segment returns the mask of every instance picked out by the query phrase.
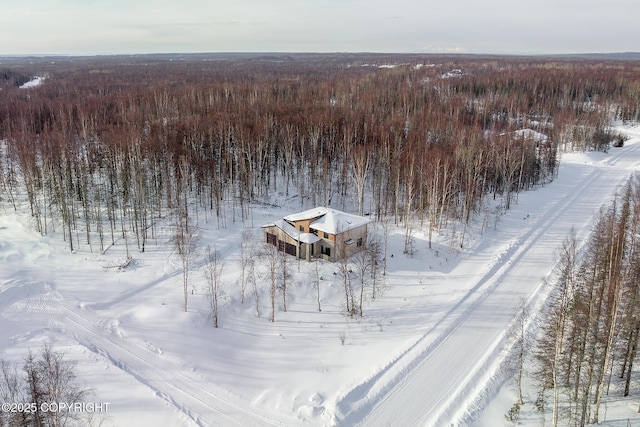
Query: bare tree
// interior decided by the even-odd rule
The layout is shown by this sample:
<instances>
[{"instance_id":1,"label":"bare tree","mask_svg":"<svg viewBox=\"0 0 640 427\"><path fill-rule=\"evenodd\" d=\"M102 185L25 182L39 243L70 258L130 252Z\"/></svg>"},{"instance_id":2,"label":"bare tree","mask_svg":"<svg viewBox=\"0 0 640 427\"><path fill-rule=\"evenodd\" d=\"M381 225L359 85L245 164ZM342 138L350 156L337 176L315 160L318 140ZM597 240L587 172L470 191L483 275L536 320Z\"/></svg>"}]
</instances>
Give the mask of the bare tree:
<instances>
[{"instance_id":1,"label":"bare tree","mask_svg":"<svg viewBox=\"0 0 640 427\"><path fill-rule=\"evenodd\" d=\"M47 402L48 396L42 378L43 374L39 368L39 364L35 355L30 350L29 353L26 357L24 362L23 369L26 375L26 381L27 393L29 397L29 402L34 403L37 409ZM45 426L44 413L37 410L32 415L32 421L34 426L39 427Z\"/></svg>"},{"instance_id":2,"label":"bare tree","mask_svg":"<svg viewBox=\"0 0 640 427\"><path fill-rule=\"evenodd\" d=\"M189 217L185 206L185 211L179 212L176 226L174 242L175 242L176 249L182 261L183 283L184 311L188 312L188 287L189 271L193 258L196 247L196 242L197 238L190 225Z\"/></svg>"},{"instance_id":3,"label":"bare tree","mask_svg":"<svg viewBox=\"0 0 640 427\"><path fill-rule=\"evenodd\" d=\"M624 396L629 396L632 374L637 353L640 334L640 232L640 189L636 186L633 196L633 211L628 232L629 238L624 290L621 326L621 335L623 343L622 358L619 378L624 379Z\"/></svg>"},{"instance_id":4,"label":"bare tree","mask_svg":"<svg viewBox=\"0 0 640 427\"><path fill-rule=\"evenodd\" d=\"M380 296L384 289L384 277L380 277L381 263L383 256L383 251L376 235L369 235L367 240L366 254L368 266L368 271L370 276L372 293L372 299L374 300Z\"/></svg>"},{"instance_id":5,"label":"bare tree","mask_svg":"<svg viewBox=\"0 0 640 427\"><path fill-rule=\"evenodd\" d=\"M213 250L207 245L207 259L205 267L205 276L207 283L207 292L212 313L213 326L217 329L218 325L219 301L223 293L221 277L224 265L219 253L215 248Z\"/></svg>"},{"instance_id":6,"label":"bare tree","mask_svg":"<svg viewBox=\"0 0 640 427\"><path fill-rule=\"evenodd\" d=\"M527 338L527 327L529 314L525 298L521 298L517 310L515 318L515 325L514 334L515 342L514 344L516 360L516 372L517 398L517 403L521 406L524 402L523 398L522 385L526 355L529 344Z\"/></svg>"},{"instance_id":7,"label":"bare tree","mask_svg":"<svg viewBox=\"0 0 640 427\"><path fill-rule=\"evenodd\" d=\"M389 217L385 215L379 222L382 229L383 245L382 244L383 250L382 258L383 266L383 273L382 271L383 276L386 276L387 270L387 262L388 246L388 242L392 224Z\"/></svg>"},{"instance_id":8,"label":"bare tree","mask_svg":"<svg viewBox=\"0 0 640 427\"><path fill-rule=\"evenodd\" d=\"M0 412L0 426L16 427L27 426L55 427L72 426L89 426L93 424L92 414L84 413L77 411L55 410L45 410L48 404L72 403L81 403L92 395L92 390L81 386L75 373L76 367L76 361L65 359L64 353L53 351L47 343L37 356L31 352L25 357L21 372L17 365L0 359L0 403L6 404L19 403L23 405L23 409L15 412L5 411Z\"/></svg>"},{"instance_id":9,"label":"bare tree","mask_svg":"<svg viewBox=\"0 0 640 427\"><path fill-rule=\"evenodd\" d=\"M320 261L319 260L315 260L313 261L315 273L316 285L317 297L318 311L321 312L320 288L320 283L322 279L319 272L319 265Z\"/></svg>"},{"instance_id":10,"label":"bare tree","mask_svg":"<svg viewBox=\"0 0 640 427\"><path fill-rule=\"evenodd\" d=\"M358 311L361 318L363 315L363 305L365 293L365 288L367 288L369 284L370 280L369 273L371 266L369 259L369 255L367 251L363 251L358 253L353 257L355 266L355 273L359 283L359 288Z\"/></svg>"},{"instance_id":11,"label":"bare tree","mask_svg":"<svg viewBox=\"0 0 640 427\"><path fill-rule=\"evenodd\" d=\"M249 264L251 261L251 249L249 241L250 237L250 231L245 230L242 232L242 236L240 244L240 278L239 282L241 294L241 303L244 303L246 287L248 280L248 272Z\"/></svg>"},{"instance_id":12,"label":"bare tree","mask_svg":"<svg viewBox=\"0 0 640 427\"><path fill-rule=\"evenodd\" d=\"M346 258L342 258L338 263L339 273L343 280L343 284L345 295L345 303L346 311L352 316L354 316L356 312L354 290L352 284L352 280L351 276L352 270Z\"/></svg>"},{"instance_id":13,"label":"bare tree","mask_svg":"<svg viewBox=\"0 0 640 427\"><path fill-rule=\"evenodd\" d=\"M414 233L412 221L412 207L414 202L416 190L415 175L415 168L413 162L410 162L408 176L406 177L404 210L403 217L405 228L405 236L403 253L412 256L414 249L414 239L413 235Z\"/></svg>"},{"instance_id":14,"label":"bare tree","mask_svg":"<svg viewBox=\"0 0 640 427\"><path fill-rule=\"evenodd\" d=\"M0 403L5 404L14 404L20 402L30 402L30 397L28 397L28 390L23 377L21 377L16 364L0 359ZM36 416L33 412L19 411L0 411L0 426L26 426L37 423L32 418Z\"/></svg>"},{"instance_id":15,"label":"bare tree","mask_svg":"<svg viewBox=\"0 0 640 427\"><path fill-rule=\"evenodd\" d=\"M255 265L255 261L253 257L249 259L248 266L248 281L251 283L255 304L257 318L261 316L260 307L259 296L258 281L256 280Z\"/></svg>"},{"instance_id":16,"label":"bare tree","mask_svg":"<svg viewBox=\"0 0 640 427\"><path fill-rule=\"evenodd\" d=\"M635 250L628 245L633 241L629 235L635 221L631 193L627 187L621 206L615 200L609 208L600 211L591 236L578 263L578 246L573 232L565 241L559 253L558 286L542 325L542 333L537 348L536 356L540 364L543 390L553 390L553 425L559 425L561 413L567 413L572 423L582 425L599 421L599 412L608 383L607 378L613 368L616 350L625 347L622 339L627 311L631 306L623 302L623 296L632 297L624 288L636 267L629 263ZM564 390L568 399L560 399ZM623 364L627 364L630 360L623 358ZM634 304L632 311L638 310Z\"/></svg>"},{"instance_id":17,"label":"bare tree","mask_svg":"<svg viewBox=\"0 0 640 427\"><path fill-rule=\"evenodd\" d=\"M364 194L366 179L369 173L371 162L371 152L369 148L365 146L354 147L351 151L352 157L351 165L352 169L352 175L356 188L358 211L358 215L363 215L364 211L363 207L364 205Z\"/></svg>"},{"instance_id":18,"label":"bare tree","mask_svg":"<svg viewBox=\"0 0 640 427\"><path fill-rule=\"evenodd\" d=\"M288 264L288 256L290 256L281 250L279 253L279 262L280 272L279 270L280 285L279 287L281 291L283 300L283 311L286 312L287 310L287 290L288 282L291 277Z\"/></svg>"},{"instance_id":19,"label":"bare tree","mask_svg":"<svg viewBox=\"0 0 640 427\"><path fill-rule=\"evenodd\" d=\"M39 380L47 402L81 402L91 394L90 390L80 387L77 383L77 379L75 374L76 362L69 360L65 360L64 353L54 351L46 344L40 353L40 357L36 365L39 372ZM61 427L67 425L69 420L73 420L77 422L81 422L82 412L68 411L48 411L45 416L47 419L47 425L54 427Z\"/></svg>"},{"instance_id":20,"label":"bare tree","mask_svg":"<svg viewBox=\"0 0 640 427\"><path fill-rule=\"evenodd\" d=\"M275 322L276 299L276 294L278 281L277 279L278 275L277 271L278 267L278 256L276 246L268 245L266 256L267 260L270 288L271 314L270 318L271 322Z\"/></svg>"}]
</instances>

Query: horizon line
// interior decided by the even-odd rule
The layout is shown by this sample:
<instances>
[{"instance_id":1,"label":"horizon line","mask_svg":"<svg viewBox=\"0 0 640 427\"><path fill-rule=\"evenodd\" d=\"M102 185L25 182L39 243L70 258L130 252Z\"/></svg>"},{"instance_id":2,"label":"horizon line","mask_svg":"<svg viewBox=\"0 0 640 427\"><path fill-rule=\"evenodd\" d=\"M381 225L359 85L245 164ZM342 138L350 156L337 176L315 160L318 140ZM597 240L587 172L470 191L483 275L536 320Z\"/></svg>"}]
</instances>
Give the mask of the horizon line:
<instances>
[{"instance_id":1,"label":"horizon line","mask_svg":"<svg viewBox=\"0 0 640 427\"><path fill-rule=\"evenodd\" d=\"M274 51L204 51L182 52L177 51L133 53L85 53L81 54L63 53L26 53L22 54L8 53L0 53L0 58L28 58L32 57L41 58L53 57L70 58L107 57L128 56L126 57L172 55L181 56L210 55L242 55L246 56L253 55L394 55L392 56L413 55L444 56L507 56L511 57L516 56L525 57L556 56L588 56L627 55L640 57L640 51L617 51L595 52L585 52L577 53L573 52L555 53L504 53L486 52L482 53L462 52L389 52L367 51Z\"/></svg>"}]
</instances>

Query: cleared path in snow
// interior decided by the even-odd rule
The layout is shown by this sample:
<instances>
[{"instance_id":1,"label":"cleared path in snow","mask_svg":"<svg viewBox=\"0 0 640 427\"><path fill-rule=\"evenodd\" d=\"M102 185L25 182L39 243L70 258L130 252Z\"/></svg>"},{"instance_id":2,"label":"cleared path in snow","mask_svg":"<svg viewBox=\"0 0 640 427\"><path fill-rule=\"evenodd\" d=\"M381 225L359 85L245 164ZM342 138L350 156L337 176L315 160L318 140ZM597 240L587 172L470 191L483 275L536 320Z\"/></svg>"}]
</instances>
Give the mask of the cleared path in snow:
<instances>
[{"instance_id":1,"label":"cleared path in snow","mask_svg":"<svg viewBox=\"0 0 640 427\"><path fill-rule=\"evenodd\" d=\"M600 164L563 164L558 179L551 186L538 190L543 194L547 192L553 201L536 205L529 212L532 218L524 222L521 227L507 227L515 232L498 251L490 244L486 250L494 253L479 253L459 265L452 273L468 274L469 270L475 268L469 292L409 351L368 382L361 384L337 402L341 425L385 426L390 425L434 426L460 422L465 417L505 356L506 333L523 298L531 304L541 297L543 278L551 272L555 263L554 253L573 226L579 238L587 236L595 213L604 204L609 202L617 188L624 184L632 172L640 170L640 144L636 143L614 151ZM490 266L476 260L494 259Z\"/></svg>"}]
</instances>

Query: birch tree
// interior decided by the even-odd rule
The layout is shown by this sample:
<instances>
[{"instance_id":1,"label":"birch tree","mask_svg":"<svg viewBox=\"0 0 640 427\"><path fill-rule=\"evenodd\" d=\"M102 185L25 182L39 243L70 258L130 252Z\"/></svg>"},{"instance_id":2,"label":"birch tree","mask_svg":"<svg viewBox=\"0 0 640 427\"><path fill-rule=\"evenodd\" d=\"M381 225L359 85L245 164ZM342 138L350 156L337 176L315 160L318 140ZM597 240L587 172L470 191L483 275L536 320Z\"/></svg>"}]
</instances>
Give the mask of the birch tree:
<instances>
[{"instance_id":1,"label":"birch tree","mask_svg":"<svg viewBox=\"0 0 640 427\"><path fill-rule=\"evenodd\" d=\"M196 247L196 236L190 224L188 213L185 208L185 210L178 213L174 239L176 248L182 262L183 284L183 296L184 300L183 305L184 311L188 312L188 294L189 272Z\"/></svg>"},{"instance_id":2,"label":"birch tree","mask_svg":"<svg viewBox=\"0 0 640 427\"><path fill-rule=\"evenodd\" d=\"M352 156L351 160L352 176L355 184L357 199L358 215L364 215L364 197L366 180L369 173L371 162L371 153L369 148L365 146L358 146L350 150Z\"/></svg>"},{"instance_id":3,"label":"birch tree","mask_svg":"<svg viewBox=\"0 0 640 427\"><path fill-rule=\"evenodd\" d=\"M213 250L207 245L207 257L205 267L205 276L207 284L207 294L212 312L213 328L218 328L218 323L219 305L220 299L224 293L221 279L224 263L220 256L219 251L214 248Z\"/></svg>"}]
</instances>

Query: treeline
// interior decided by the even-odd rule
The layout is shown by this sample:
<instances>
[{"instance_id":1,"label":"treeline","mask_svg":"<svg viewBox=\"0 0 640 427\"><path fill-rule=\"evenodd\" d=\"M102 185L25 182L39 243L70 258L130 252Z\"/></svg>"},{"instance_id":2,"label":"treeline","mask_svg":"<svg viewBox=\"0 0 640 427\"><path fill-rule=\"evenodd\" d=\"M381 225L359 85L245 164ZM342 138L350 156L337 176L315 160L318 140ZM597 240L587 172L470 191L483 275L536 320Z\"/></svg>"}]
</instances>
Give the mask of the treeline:
<instances>
[{"instance_id":1,"label":"treeline","mask_svg":"<svg viewBox=\"0 0 640 427\"><path fill-rule=\"evenodd\" d=\"M545 316L536 353L536 357L540 370L536 376L540 379L538 404L541 408L549 401L553 415L553 424L580 426L601 421L603 396L609 394L611 383L615 386L615 392L627 397L631 393L634 367L637 360L640 329L640 182L636 179L631 181L609 207L601 210L591 236L579 257L578 243L573 233L566 239L559 253L559 279L550 310Z\"/></svg>"},{"instance_id":2,"label":"treeline","mask_svg":"<svg viewBox=\"0 0 640 427\"><path fill-rule=\"evenodd\" d=\"M49 77L39 88L5 90L0 98L0 136L6 144L0 151L0 195L12 204L19 189L25 188L36 227L43 233L60 226L71 250L82 240L102 250L121 236L143 251L158 218L171 211L180 217L215 217L219 225L247 218L249 203L268 200L274 190L298 194L301 206L330 205L403 221L408 227L414 219L434 232L452 220L462 223L458 244L464 245L465 226L487 197L501 197L508 209L514 193L552 180L556 172L558 149L608 148L607 124L610 118L635 121L640 117L638 63L457 57L324 55L244 57L207 56L76 59L40 64Z\"/></svg>"}]
</instances>

